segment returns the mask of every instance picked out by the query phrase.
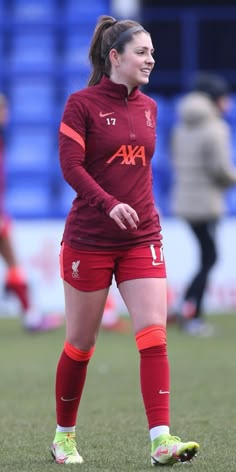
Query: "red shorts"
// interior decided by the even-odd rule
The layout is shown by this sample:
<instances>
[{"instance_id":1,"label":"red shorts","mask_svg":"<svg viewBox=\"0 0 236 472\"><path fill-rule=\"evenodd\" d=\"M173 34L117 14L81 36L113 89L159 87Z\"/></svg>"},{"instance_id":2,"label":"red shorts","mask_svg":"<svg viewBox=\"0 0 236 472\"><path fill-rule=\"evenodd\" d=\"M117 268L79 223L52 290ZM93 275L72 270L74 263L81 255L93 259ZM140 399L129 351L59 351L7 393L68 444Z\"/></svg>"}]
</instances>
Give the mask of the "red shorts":
<instances>
[{"instance_id":1,"label":"red shorts","mask_svg":"<svg viewBox=\"0 0 236 472\"><path fill-rule=\"evenodd\" d=\"M102 251L79 251L71 248L63 243L60 254L60 261L61 275L62 279L78 290L83 291L94 291L106 288L110 286L114 274L117 285L124 281L143 278L166 278L166 273L165 262L162 248L155 245L145 246L141 246L126 250Z\"/></svg>"}]
</instances>

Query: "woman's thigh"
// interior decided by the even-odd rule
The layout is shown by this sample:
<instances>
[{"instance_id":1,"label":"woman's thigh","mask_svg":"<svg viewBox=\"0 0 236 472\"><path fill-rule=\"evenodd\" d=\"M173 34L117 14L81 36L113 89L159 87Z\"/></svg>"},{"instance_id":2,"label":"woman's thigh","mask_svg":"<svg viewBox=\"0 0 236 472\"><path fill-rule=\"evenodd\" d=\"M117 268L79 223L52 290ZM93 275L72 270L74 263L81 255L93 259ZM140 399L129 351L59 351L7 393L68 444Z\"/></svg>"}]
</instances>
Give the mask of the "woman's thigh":
<instances>
[{"instance_id":1,"label":"woman's thigh","mask_svg":"<svg viewBox=\"0 0 236 472\"><path fill-rule=\"evenodd\" d=\"M143 278L138 279L128 280L119 284L118 288L130 315L135 333L148 326L155 324L166 326L167 314L167 283L166 278Z\"/></svg>"},{"instance_id":2,"label":"woman's thigh","mask_svg":"<svg viewBox=\"0 0 236 472\"><path fill-rule=\"evenodd\" d=\"M67 341L79 349L84 350L88 350L95 344L99 329L109 288L107 288L91 292L85 292L76 289L64 281L65 306L66 328L66 337Z\"/></svg>"}]
</instances>

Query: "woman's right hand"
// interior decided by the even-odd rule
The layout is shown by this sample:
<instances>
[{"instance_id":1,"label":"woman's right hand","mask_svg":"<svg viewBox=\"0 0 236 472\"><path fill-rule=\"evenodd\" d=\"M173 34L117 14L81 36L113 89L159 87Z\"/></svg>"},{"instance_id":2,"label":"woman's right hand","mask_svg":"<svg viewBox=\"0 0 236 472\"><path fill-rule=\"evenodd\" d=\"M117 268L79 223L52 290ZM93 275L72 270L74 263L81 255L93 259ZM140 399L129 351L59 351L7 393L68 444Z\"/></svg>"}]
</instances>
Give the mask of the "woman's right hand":
<instances>
[{"instance_id":1,"label":"woman's right hand","mask_svg":"<svg viewBox=\"0 0 236 472\"><path fill-rule=\"evenodd\" d=\"M113 219L119 227L123 230L131 229L136 230L139 222L139 218L136 212L132 207L127 204L123 203L120 203L113 207L109 214L109 217Z\"/></svg>"}]
</instances>

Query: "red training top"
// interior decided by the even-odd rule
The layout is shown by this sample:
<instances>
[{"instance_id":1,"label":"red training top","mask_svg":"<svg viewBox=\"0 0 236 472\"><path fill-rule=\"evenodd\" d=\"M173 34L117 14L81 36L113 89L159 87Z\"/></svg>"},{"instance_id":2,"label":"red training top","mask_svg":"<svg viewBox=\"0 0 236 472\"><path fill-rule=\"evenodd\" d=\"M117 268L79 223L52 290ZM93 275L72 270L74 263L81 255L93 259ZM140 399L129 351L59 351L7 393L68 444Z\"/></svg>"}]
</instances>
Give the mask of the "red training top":
<instances>
[{"instance_id":1,"label":"red training top","mask_svg":"<svg viewBox=\"0 0 236 472\"><path fill-rule=\"evenodd\" d=\"M98 85L88 87L71 95L68 100L63 115L59 136L60 162L64 178L75 191L77 195L67 218L63 237L63 241L75 249L94 250L129 248L138 245L160 244L161 239L159 217L155 208L152 185L151 159L154 151L156 139L156 102L135 87L129 96L126 86L114 83L104 76ZM140 220L137 230L121 230L109 216L111 209L120 202L128 204L136 210Z\"/></svg>"}]
</instances>

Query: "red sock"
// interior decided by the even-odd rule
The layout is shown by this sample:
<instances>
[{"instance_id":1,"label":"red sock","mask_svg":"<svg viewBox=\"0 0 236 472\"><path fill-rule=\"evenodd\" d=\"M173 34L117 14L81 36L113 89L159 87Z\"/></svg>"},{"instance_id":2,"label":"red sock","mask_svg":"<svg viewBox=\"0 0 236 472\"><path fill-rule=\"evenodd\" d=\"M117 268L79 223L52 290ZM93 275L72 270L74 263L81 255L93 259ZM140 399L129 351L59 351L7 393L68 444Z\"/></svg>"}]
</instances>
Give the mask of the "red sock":
<instances>
[{"instance_id":1,"label":"red sock","mask_svg":"<svg viewBox=\"0 0 236 472\"><path fill-rule=\"evenodd\" d=\"M71 358L63 351L57 366L56 381L56 402L57 424L63 427L68 427L76 425L77 414L80 401L82 394L86 376L89 359L79 361Z\"/></svg>"},{"instance_id":2,"label":"red sock","mask_svg":"<svg viewBox=\"0 0 236 472\"><path fill-rule=\"evenodd\" d=\"M145 408L149 427L149 429L162 425L169 425L170 420L169 415L170 379L169 378L169 364L167 354L166 344L160 344L162 345L153 346L140 350L140 373L141 389Z\"/></svg>"},{"instance_id":3,"label":"red sock","mask_svg":"<svg viewBox=\"0 0 236 472\"><path fill-rule=\"evenodd\" d=\"M21 268L17 267L13 267L8 270L5 283L5 288L7 292L13 292L18 298L21 304L23 312L24 311L28 310L28 309L30 305L29 289L28 284L26 280L26 278Z\"/></svg>"}]
</instances>

